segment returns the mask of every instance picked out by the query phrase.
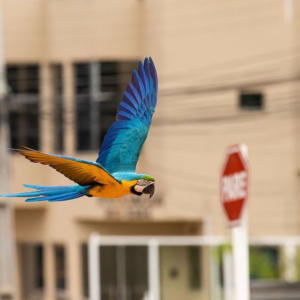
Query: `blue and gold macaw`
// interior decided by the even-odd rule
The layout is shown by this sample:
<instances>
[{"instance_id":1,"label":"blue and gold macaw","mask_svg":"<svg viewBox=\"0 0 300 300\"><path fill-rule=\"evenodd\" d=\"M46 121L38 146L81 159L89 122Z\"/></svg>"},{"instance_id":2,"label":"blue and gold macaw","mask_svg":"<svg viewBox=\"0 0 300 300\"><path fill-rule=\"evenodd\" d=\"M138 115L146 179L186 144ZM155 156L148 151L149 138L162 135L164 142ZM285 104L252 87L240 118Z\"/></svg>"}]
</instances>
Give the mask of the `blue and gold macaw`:
<instances>
[{"instance_id":1,"label":"blue and gold macaw","mask_svg":"<svg viewBox=\"0 0 300 300\"><path fill-rule=\"evenodd\" d=\"M136 173L136 166L140 153L142 147L147 137L157 102L158 80L156 69L152 59L145 58L144 65L140 60L137 72L133 69L132 81L128 84L122 100L119 105L115 122L110 127L104 139L97 161L95 162L78 159L60 155L49 154L33 150L24 146L23 149L14 149L12 150L19 153L32 162L48 165L76 183L78 185L64 186L40 186L23 184L26 187L36 189L36 191L22 193L2 195L2 197L29 197L26 202L44 201L46 200L51 202L71 200L84 196L90 196L108 198L117 198L129 194L140 195L149 194L151 198L155 191L154 178L148 175Z\"/></svg>"}]
</instances>

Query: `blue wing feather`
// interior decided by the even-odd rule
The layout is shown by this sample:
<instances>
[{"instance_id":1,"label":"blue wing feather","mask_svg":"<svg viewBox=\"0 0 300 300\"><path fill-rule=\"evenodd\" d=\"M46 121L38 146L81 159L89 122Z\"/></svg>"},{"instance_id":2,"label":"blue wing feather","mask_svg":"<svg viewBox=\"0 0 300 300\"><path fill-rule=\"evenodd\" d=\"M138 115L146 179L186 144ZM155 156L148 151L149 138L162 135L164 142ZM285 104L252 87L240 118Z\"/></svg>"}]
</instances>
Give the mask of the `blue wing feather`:
<instances>
[{"instance_id":1,"label":"blue wing feather","mask_svg":"<svg viewBox=\"0 0 300 300\"><path fill-rule=\"evenodd\" d=\"M138 105L139 105L137 101L126 91L125 92L123 96L123 102L126 103L131 106L136 110L138 109Z\"/></svg>"},{"instance_id":2,"label":"blue wing feather","mask_svg":"<svg viewBox=\"0 0 300 300\"><path fill-rule=\"evenodd\" d=\"M139 93L142 99L144 99L146 95L145 88L141 79L136 70L133 70L132 81L134 86Z\"/></svg>"},{"instance_id":3,"label":"blue wing feather","mask_svg":"<svg viewBox=\"0 0 300 300\"><path fill-rule=\"evenodd\" d=\"M118 119L116 120L130 120L132 119L132 115L124 111L119 111L116 118Z\"/></svg>"},{"instance_id":4,"label":"blue wing feather","mask_svg":"<svg viewBox=\"0 0 300 300\"><path fill-rule=\"evenodd\" d=\"M140 153L142 147L147 137L151 123L157 100L158 82L157 73L152 59L145 58L144 65L140 62L138 67L138 71L134 70L132 77L132 82L128 83L127 87L117 112L116 120L109 129L104 139L97 161L100 164L111 173L126 171L134 172Z\"/></svg>"},{"instance_id":5,"label":"blue wing feather","mask_svg":"<svg viewBox=\"0 0 300 300\"><path fill-rule=\"evenodd\" d=\"M158 89L158 78L155 66L151 57L150 58L150 65L149 63L150 68L150 72L151 76L153 79L154 88L157 95Z\"/></svg>"},{"instance_id":6,"label":"blue wing feather","mask_svg":"<svg viewBox=\"0 0 300 300\"><path fill-rule=\"evenodd\" d=\"M141 61L139 62L138 73L139 75L142 80L142 81L144 85L146 94L148 95L150 91L149 88L149 81L146 75L142 62Z\"/></svg>"},{"instance_id":7,"label":"blue wing feather","mask_svg":"<svg viewBox=\"0 0 300 300\"><path fill-rule=\"evenodd\" d=\"M142 99L138 92L131 82L129 82L127 87L126 90L133 98L135 98L139 106L141 104L142 100Z\"/></svg>"},{"instance_id":8,"label":"blue wing feather","mask_svg":"<svg viewBox=\"0 0 300 300\"><path fill-rule=\"evenodd\" d=\"M134 117L136 113L136 110L130 106L130 105L123 101L122 101L119 106L119 110L121 110L133 115Z\"/></svg>"}]
</instances>

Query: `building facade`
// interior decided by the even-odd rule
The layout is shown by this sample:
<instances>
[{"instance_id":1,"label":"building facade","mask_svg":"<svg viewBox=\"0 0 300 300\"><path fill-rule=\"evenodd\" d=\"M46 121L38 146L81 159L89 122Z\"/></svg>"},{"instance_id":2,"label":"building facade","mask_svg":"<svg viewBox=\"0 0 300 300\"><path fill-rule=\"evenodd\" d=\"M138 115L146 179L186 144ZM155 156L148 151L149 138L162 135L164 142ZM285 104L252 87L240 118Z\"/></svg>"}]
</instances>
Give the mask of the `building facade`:
<instances>
[{"instance_id":1,"label":"building facade","mask_svg":"<svg viewBox=\"0 0 300 300\"><path fill-rule=\"evenodd\" d=\"M105 133L113 119L123 91L138 61L146 56L153 56L159 76L159 99L151 130L142 152L138 170L156 177L156 194L153 201L131 197L115 200L84 198L69 202L53 203L25 203L23 198L11 200L16 251L16 299L88 299L87 244L90 233L96 232L102 235L190 236L207 235L229 235L221 209L219 195L219 176L226 146L240 142L248 145L251 176L251 184L248 208L249 232L250 236L287 236L300 234L299 171L299 53L298 35L300 7L296 1L271 0L239 1L192 1L188 3L177 0L150 1L146 0L111 1L3 0L1 4L5 61L6 65L9 140L11 148L23 145L49 153L58 153L95 161ZM161 252L161 298L165 300L174 299L211 299L211 292L207 249L188 247L162 247ZM147 285L147 248L109 246L102 249L101 263L103 299L146 299ZM22 183L42 185L69 185L69 180L48 167L31 164L21 156L9 154L9 170L10 192L23 191ZM127 276L118 275L125 270Z\"/></svg>"}]
</instances>

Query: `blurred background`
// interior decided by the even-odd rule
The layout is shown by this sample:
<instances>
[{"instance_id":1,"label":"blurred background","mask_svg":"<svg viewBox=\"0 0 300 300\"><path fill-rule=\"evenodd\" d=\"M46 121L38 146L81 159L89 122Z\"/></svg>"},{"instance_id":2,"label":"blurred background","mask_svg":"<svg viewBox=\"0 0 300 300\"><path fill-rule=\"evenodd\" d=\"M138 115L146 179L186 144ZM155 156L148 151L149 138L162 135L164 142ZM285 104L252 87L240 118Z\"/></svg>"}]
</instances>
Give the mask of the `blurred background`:
<instances>
[{"instance_id":1,"label":"blurred background","mask_svg":"<svg viewBox=\"0 0 300 300\"><path fill-rule=\"evenodd\" d=\"M133 69L146 56L153 57L159 76L159 91L158 104L149 135L141 154L138 171L152 175L156 180L156 194L152 199L131 197L112 200L85 198L59 203L24 203L24 199L0 200L0 300L84 300L91 299L89 290L98 288L100 300L232 300L232 260L229 231L220 205L219 179L226 146L241 142L248 146L251 177L250 196L247 204L250 257L251 300L300 300L300 207L299 194L300 142L299 33L300 2L295 0L188 0L109 0L1 0L0 41L0 92L1 96L0 175L1 193L24 191L23 183L42 185L69 185L70 181L50 168L30 163L20 156L7 152L7 148L23 145L42 151L95 160L105 134L115 117L118 104ZM99 235L98 244L89 250L88 244L92 233ZM89 265L90 254L96 249L101 256ZM130 242L130 236L137 236L136 244ZM203 237L210 237L213 243L206 243ZM93 264L97 267L92 274Z\"/></svg>"}]
</instances>

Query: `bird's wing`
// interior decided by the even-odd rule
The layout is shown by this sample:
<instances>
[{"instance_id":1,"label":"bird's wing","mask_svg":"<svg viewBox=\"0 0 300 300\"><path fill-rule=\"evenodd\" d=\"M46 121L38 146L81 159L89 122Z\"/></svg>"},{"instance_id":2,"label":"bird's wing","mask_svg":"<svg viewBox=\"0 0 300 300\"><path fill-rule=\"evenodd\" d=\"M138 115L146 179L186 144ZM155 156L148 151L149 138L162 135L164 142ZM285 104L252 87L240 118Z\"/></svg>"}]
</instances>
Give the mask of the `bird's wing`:
<instances>
[{"instance_id":1,"label":"bird's wing","mask_svg":"<svg viewBox=\"0 0 300 300\"><path fill-rule=\"evenodd\" d=\"M97 162L106 168L110 173L128 171L134 173L140 153L142 147L147 137L156 105L157 101L158 83L158 79L155 67L152 59L145 58L144 66L140 60L137 72L135 69L132 76L132 82L128 83L127 87L119 106L115 122L110 127L104 139Z\"/></svg>"},{"instance_id":2,"label":"bird's wing","mask_svg":"<svg viewBox=\"0 0 300 300\"><path fill-rule=\"evenodd\" d=\"M64 156L43 153L38 151L33 150L29 148L24 149L11 149L14 151L19 153L32 162L41 164L48 165L62 174L68 178L82 186L86 186L91 185L96 183L105 184L120 184L120 182L111 175L110 175L108 171L99 164L94 162L87 161Z\"/></svg>"}]
</instances>

